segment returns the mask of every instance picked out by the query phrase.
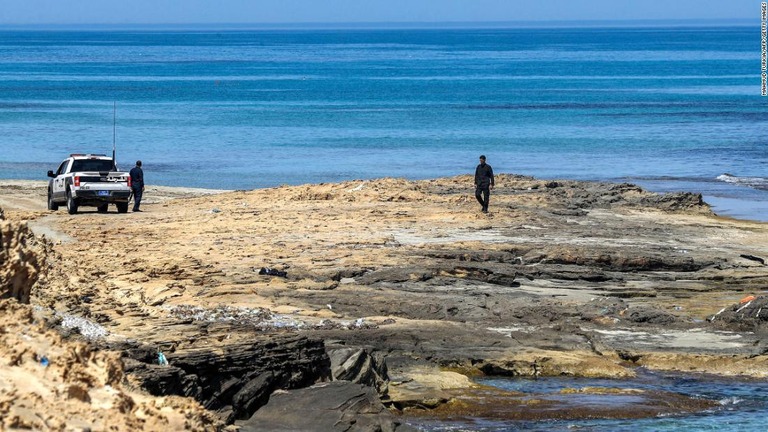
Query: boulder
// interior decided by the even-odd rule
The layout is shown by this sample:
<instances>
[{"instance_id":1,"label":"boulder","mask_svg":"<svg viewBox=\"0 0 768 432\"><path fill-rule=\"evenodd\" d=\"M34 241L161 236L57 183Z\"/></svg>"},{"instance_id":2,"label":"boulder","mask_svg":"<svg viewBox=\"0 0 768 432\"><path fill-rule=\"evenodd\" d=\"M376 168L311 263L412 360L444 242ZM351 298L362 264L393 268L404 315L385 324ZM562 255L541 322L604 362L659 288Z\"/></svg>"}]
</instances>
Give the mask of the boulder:
<instances>
[{"instance_id":1,"label":"boulder","mask_svg":"<svg viewBox=\"0 0 768 432\"><path fill-rule=\"evenodd\" d=\"M331 363L331 372L334 380L340 380L374 387L381 393L386 393L386 387L388 379L387 373L387 369L383 354L375 351L371 348L352 347L331 343L326 343L326 351Z\"/></svg>"},{"instance_id":2,"label":"boulder","mask_svg":"<svg viewBox=\"0 0 768 432\"><path fill-rule=\"evenodd\" d=\"M259 431L335 431L408 432L416 430L404 424L382 404L375 390L371 387L344 381L334 381L296 390L275 392L271 396L268 404L260 409L249 420L236 422L242 432Z\"/></svg>"},{"instance_id":3,"label":"boulder","mask_svg":"<svg viewBox=\"0 0 768 432\"><path fill-rule=\"evenodd\" d=\"M732 305L722 309L722 310L708 319L713 323L716 327L744 331L768 331L768 296L747 296L738 303Z\"/></svg>"},{"instance_id":4,"label":"boulder","mask_svg":"<svg viewBox=\"0 0 768 432\"><path fill-rule=\"evenodd\" d=\"M253 338L253 342L234 344L215 350L201 348L164 353L169 365L146 364L147 358L153 358L140 349L124 350L126 355L133 354L137 357L125 361L127 374L151 394L158 396L175 395L193 397L210 410L216 412L227 424L237 419L247 419L258 409L268 401L269 397L275 390L300 388L329 379L330 362L325 352L322 340L287 335L283 336L272 335Z\"/></svg>"}]
</instances>

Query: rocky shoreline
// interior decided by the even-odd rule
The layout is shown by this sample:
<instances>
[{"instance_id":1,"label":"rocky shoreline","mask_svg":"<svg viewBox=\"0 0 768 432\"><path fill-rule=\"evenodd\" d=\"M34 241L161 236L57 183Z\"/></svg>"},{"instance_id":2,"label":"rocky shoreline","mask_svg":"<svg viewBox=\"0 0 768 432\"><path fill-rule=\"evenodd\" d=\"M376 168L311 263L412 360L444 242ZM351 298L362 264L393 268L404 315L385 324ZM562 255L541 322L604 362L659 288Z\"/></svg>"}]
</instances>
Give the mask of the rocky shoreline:
<instances>
[{"instance_id":1,"label":"rocky shoreline","mask_svg":"<svg viewBox=\"0 0 768 432\"><path fill-rule=\"evenodd\" d=\"M470 378L479 375L632 378L638 368L757 377L768 377L766 290L768 286L768 224L720 218L695 194L652 194L634 185L542 180L514 175L499 175L488 216L479 212L468 176L420 181L389 179L224 192L149 188L144 213L123 215L84 211L76 216L45 211L44 184L35 181L6 184L0 197L5 213L3 244L11 248L8 238L30 238L29 263L6 270L3 296L25 300L5 280L28 280L29 300L39 321L62 336L64 343L83 344L96 351L118 355L126 389L142 389L155 397L184 397L201 405L195 429L286 430L409 430L408 416L508 415L512 418L540 418L543 412L518 403L505 411L480 409L495 393L480 389ZM648 395L648 409L629 412L573 412L574 419L584 415L624 417L706 409L707 403L672 394ZM0 386L0 414L19 413L18 390ZM81 325L62 326L61 313L81 319ZM327 415L315 423L301 413L307 410ZM33 268L37 281L19 274ZM82 411L97 409L84 401ZM102 388L95 382L85 393ZM83 323L99 328L90 333ZM168 364L158 364L159 352ZM4 269L14 260L3 258Z\"/></svg>"}]
</instances>

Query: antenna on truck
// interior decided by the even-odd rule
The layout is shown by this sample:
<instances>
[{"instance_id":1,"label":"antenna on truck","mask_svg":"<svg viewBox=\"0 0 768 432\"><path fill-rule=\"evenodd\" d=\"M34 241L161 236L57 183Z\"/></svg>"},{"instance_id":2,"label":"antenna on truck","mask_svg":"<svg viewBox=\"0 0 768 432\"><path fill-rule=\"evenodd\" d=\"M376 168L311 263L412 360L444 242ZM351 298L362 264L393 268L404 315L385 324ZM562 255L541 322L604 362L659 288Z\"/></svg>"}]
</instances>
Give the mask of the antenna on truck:
<instances>
[{"instance_id":1,"label":"antenna on truck","mask_svg":"<svg viewBox=\"0 0 768 432\"><path fill-rule=\"evenodd\" d=\"M116 101L114 101L113 104L113 145L112 158L113 166L116 167Z\"/></svg>"}]
</instances>

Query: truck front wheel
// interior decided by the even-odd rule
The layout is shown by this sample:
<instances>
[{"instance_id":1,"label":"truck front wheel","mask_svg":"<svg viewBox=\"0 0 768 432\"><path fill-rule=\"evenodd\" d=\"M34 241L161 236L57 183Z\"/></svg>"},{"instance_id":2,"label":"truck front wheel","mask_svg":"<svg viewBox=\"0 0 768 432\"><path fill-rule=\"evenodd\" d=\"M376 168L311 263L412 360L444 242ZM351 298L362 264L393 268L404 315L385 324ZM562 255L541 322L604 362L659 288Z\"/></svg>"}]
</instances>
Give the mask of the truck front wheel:
<instances>
[{"instance_id":1,"label":"truck front wheel","mask_svg":"<svg viewBox=\"0 0 768 432\"><path fill-rule=\"evenodd\" d=\"M78 209L78 205L79 205L76 199L72 197L71 193L67 191L67 202L66 200L68 213L72 215L76 214Z\"/></svg>"}]
</instances>

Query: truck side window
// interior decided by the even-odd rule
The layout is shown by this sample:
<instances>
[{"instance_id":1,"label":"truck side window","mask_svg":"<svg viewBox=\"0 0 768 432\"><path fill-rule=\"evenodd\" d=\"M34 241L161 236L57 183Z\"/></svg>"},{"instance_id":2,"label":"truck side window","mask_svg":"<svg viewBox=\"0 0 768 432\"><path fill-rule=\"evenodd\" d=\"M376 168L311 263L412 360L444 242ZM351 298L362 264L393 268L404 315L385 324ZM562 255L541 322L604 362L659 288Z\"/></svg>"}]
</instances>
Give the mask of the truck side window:
<instances>
[{"instance_id":1,"label":"truck side window","mask_svg":"<svg viewBox=\"0 0 768 432\"><path fill-rule=\"evenodd\" d=\"M60 175L64 173L66 168L67 163L68 161L64 160L66 161L62 162L58 169L56 173L56 175Z\"/></svg>"}]
</instances>

